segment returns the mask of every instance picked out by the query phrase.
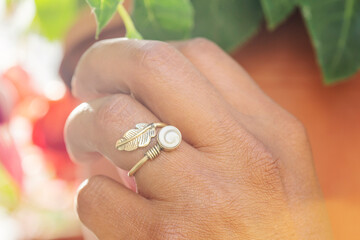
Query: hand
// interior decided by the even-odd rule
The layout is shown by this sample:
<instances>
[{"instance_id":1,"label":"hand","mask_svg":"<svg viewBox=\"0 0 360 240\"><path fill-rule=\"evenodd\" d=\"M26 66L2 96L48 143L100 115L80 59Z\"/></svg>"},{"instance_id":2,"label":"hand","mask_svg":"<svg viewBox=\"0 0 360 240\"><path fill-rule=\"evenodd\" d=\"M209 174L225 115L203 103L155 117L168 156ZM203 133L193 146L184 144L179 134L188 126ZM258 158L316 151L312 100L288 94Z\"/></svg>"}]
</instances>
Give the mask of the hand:
<instances>
[{"instance_id":1,"label":"hand","mask_svg":"<svg viewBox=\"0 0 360 240\"><path fill-rule=\"evenodd\" d=\"M213 43L203 39L196 39L185 42L169 43L119 39L98 42L87 51L79 62L73 81L73 94L84 101L69 117L65 131L68 150L74 160L86 161L104 156L121 169L128 170L141 158L146 150L142 148L132 152L117 151L114 144L127 131L139 123L164 122L179 128L183 136L183 141L178 149L171 152L163 152L155 159L146 163L135 175L138 194L109 178L102 176L93 176L79 192L77 199L77 210L81 221L101 239L331 239L325 208L314 170L310 148L304 128L301 123L266 96L242 68Z\"/></svg>"}]
</instances>

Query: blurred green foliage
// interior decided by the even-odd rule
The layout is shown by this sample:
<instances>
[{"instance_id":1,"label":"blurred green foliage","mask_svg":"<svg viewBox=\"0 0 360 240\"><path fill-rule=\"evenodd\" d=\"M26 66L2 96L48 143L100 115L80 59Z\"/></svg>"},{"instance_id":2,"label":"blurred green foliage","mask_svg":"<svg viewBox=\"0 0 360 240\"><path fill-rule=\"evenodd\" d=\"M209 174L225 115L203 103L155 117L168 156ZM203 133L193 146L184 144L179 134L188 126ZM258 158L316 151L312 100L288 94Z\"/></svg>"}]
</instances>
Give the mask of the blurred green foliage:
<instances>
[{"instance_id":1,"label":"blurred green foliage","mask_svg":"<svg viewBox=\"0 0 360 240\"><path fill-rule=\"evenodd\" d=\"M271 30L275 29L278 25L285 21L288 16L295 10L297 0L261 0L261 3L267 23L268 28Z\"/></svg>"},{"instance_id":2,"label":"blurred green foliage","mask_svg":"<svg viewBox=\"0 0 360 240\"><path fill-rule=\"evenodd\" d=\"M45 35L48 39L53 40L59 39L63 37L76 18L78 9L81 5L78 0L34 0L36 7L36 15L34 19L33 27L37 28L41 34Z\"/></svg>"},{"instance_id":3,"label":"blurred green foliage","mask_svg":"<svg viewBox=\"0 0 360 240\"><path fill-rule=\"evenodd\" d=\"M301 3L301 10L311 37L325 79L325 83L331 84L350 76L360 69L360 0L316 0L299 0Z\"/></svg>"},{"instance_id":4,"label":"blurred green foliage","mask_svg":"<svg viewBox=\"0 0 360 240\"><path fill-rule=\"evenodd\" d=\"M192 0L195 10L193 37L205 37L217 43L221 47L227 51L231 51L247 40L256 33L260 26L263 16L260 3L259 1L249 0L212 0L208 1L200 0Z\"/></svg>"},{"instance_id":5,"label":"blurred green foliage","mask_svg":"<svg viewBox=\"0 0 360 240\"><path fill-rule=\"evenodd\" d=\"M127 37L142 38L135 28L147 39L164 40L175 40L198 36L206 37L214 41L224 49L230 51L243 43L256 33L259 28L264 16L269 30L275 30L296 8L300 9L309 31L326 84L331 84L349 77L360 69L360 0L214 0L134 0L134 7L132 15L133 22L123 10L118 7L120 0L86 0L93 9L98 23L97 35L104 28L117 9L124 21L128 31ZM35 19L42 33L49 38L53 39L61 37L74 19L79 8L78 0L35 0L37 8L37 15Z\"/></svg>"},{"instance_id":6,"label":"blurred green foliage","mask_svg":"<svg viewBox=\"0 0 360 240\"><path fill-rule=\"evenodd\" d=\"M191 31L193 27L193 8L190 0L135 0L132 15L136 27L139 31L146 39L169 40L177 40L189 38L191 37Z\"/></svg>"},{"instance_id":7,"label":"blurred green foliage","mask_svg":"<svg viewBox=\"0 0 360 240\"><path fill-rule=\"evenodd\" d=\"M110 1L102 0L86 0L86 1L90 6L93 10L96 18L97 23L96 38L98 38L99 34L111 19L115 13L119 4L122 4L123 0L114 0Z\"/></svg>"}]
</instances>

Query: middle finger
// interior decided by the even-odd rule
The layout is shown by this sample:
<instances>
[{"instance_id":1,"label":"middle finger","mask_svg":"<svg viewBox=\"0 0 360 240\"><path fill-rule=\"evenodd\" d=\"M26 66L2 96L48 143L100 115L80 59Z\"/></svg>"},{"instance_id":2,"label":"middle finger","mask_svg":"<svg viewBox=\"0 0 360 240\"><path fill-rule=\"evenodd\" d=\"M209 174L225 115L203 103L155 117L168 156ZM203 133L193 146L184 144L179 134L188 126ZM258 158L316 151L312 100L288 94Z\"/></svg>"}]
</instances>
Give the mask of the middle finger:
<instances>
[{"instance_id":1,"label":"middle finger","mask_svg":"<svg viewBox=\"0 0 360 240\"><path fill-rule=\"evenodd\" d=\"M196 147L208 146L217 144L221 136L219 129L233 123L230 106L221 96L214 87L192 64L189 60L173 47L166 43L155 41L144 41L120 39L114 39L98 43L84 54L77 67L73 81L73 91L76 96L84 100L114 93L131 93L156 116L162 121L179 127L187 141L192 145Z\"/></svg>"}]
</instances>

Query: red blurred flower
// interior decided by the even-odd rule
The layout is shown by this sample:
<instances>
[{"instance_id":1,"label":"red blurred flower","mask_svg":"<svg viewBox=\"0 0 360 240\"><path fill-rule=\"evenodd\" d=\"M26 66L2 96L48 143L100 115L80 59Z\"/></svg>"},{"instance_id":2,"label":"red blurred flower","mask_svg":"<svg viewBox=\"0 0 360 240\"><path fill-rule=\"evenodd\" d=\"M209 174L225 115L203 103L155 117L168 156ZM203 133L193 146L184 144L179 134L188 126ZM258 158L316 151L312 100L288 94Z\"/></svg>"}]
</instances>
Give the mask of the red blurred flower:
<instances>
[{"instance_id":1,"label":"red blurred flower","mask_svg":"<svg viewBox=\"0 0 360 240\"><path fill-rule=\"evenodd\" d=\"M32 137L34 143L42 148L47 160L51 161L54 166L58 178L59 177L68 180L73 180L75 177L75 166L70 159L67 154L63 135L63 131L65 124L67 118L70 113L77 105L77 101L67 92L63 98L57 101L49 101L49 107L48 112L41 118L37 120L34 124L33 129L33 133Z\"/></svg>"},{"instance_id":2,"label":"red blurred flower","mask_svg":"<svg viewBox=\"0 0 360 240\"><path fill-rule=\"evenodd\" d=\"M23 174L20 157L14 143L12 138L6 126L0 126L0 162L4 167L6 170L19 186L23 185L22 184Z\"/></svg>"},{"instance_id":3,"label":"red blurred flower","mask_svg":"<svg viewBox=\"0 0 360 240\"><path fill-rule=\"evenodd\" d=\"M10 68L3 74L2 78L9 83L13 85L13 86L16 91L17 92L12 94L17 96L13 96L16 100L20 101L27 97L36 95L36 93L31 83L31 79L28 73L20 66L15 66Z\"/></svg>"},{"instance_id":4,"label":"red blurred flower","mask_svg":"<svg viewBox=\"0 0 360 240\"><path fill-rule=\"evenodd\" d=\"M19 116L27 120L32 126L30 134L32 134L32 140L27 144L34 144L40 147L48 166L55 171L57 177L67 180L75 180L75 166L71 161L66 151L63 135L63 130L67 117L73 109L78 103L67 91L61 99L55 101L51 101L43 95L34 90L30 76L19 66L14 66L5 72L0 79L0 124L8 121ZM13 140L7 129L0 132L0 162L2 162L9 173L20 183L22 178L21 161Z\"/></svg>"}]
</instances>

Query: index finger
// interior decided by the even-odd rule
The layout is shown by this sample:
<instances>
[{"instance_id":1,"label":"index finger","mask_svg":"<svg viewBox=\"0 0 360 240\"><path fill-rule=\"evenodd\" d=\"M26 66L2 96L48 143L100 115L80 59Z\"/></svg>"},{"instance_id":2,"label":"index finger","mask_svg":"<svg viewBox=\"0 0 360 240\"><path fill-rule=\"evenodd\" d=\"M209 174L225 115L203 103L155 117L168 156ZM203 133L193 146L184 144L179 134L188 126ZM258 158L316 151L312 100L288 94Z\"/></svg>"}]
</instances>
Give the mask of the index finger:
<instances>
[{"instance_id":1,"label":"index finger","mask_svg":"<svg viewBox=\"0 0 360 240\"><path fill-rule=\"evenodd\" d=\"M192 64L189 60L173 47L166 43L155 41L145 41L121 39L115 39L99 42L84 54L77 67L73 81L73 91L76 96L84 100L88 100L105 94L122 93L133 94L136 98L162 121L178 127L187 141L195 147L207 146L217 143L219 139L219 130L225 122L232 119L230 106L221 96L213 86ZM211 132L216 134L208 134Z\"/></svg>"}]
</instances>

